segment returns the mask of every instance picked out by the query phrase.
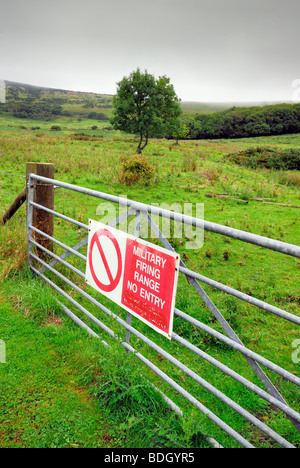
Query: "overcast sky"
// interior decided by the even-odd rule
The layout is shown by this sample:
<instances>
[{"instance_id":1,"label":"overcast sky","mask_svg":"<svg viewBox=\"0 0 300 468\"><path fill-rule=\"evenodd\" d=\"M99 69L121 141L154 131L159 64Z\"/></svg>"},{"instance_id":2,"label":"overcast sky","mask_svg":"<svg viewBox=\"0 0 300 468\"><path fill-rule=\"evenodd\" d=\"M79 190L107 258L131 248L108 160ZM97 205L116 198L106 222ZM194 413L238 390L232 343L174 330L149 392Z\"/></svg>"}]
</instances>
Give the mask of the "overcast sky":
<instances>
[{"instance_id":1,"label":"overcast sky","mask_svg":"<svg viewBox=\"0 0 300 468\"><path fill-rule=\"evenodd\" d=\"M222 101L226 102L257 101L291 101L295 86L300 83L299 34L300 0L79 0L0 0L0 79L56 88L112 94L116 93L116 83L138 67L157 76L165 75L169 76L177 94L184 101Z\"/></svg>"}]
</instances>

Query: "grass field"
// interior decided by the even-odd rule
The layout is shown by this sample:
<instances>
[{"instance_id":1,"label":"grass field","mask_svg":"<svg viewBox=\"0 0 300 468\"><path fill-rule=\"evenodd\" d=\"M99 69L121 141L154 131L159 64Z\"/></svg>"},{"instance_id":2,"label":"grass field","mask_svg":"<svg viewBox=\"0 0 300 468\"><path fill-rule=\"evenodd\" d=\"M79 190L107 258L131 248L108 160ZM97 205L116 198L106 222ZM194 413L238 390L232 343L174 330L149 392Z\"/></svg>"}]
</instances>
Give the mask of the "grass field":
<instances>
[{"instance_id":1,"label":"grass field","mask_svg":"<svg viewBox=\"0 0 300 468\"><path fill-rule=\"evenodd\" d=\"M1 383L0 446L8 446L189 447L208 446L201 435L213 437L226 447L237 447L236 443L145 368L141 368L99 332L102 338L112 344L111 352L77 328L65 317L53 298L55 294L30 275L26 267L25 212L24 206L15 218L0 230L1 302L0 338L7 343L7 364L0 364ZM123 160L133 156L136 146L136 140L118 132L105 130L106 123L95 123L99 128L92 130L93 121L62 118L48 123L10 118L0 118L0 170L24 176L26 161L52 162L55 166L56 179L147 203L167 204L204 203L204 219L294 244L299 244L299 213L300 197L298 172L255 170L237 166L224 160L222 156L251 147L300 148L300 134L235 140L187 141L178 144L165 140L152 140L143 154L154 170L152 178L147 185L141 181L129 186L123 183ZM297 259L210 233L205 233L204 246L199 250L185 250L186 237L169 239L190 269L293 313L299 316L299 263ZM208 287L203 286L247 347L299 376L299 365L292 361L293 342L300 337L295 325ZM278 432L299 448L299 434L280 412L174 342L169 343L133 318L133 325ZM170 376L257 447L273 447L277 445L184 374L132 337L131 344L163 370L168 369ZM224 345L176 317L174 331L255 383L257 379L243 358ZM99 201L60 189L56 191L56 209L87 224L88 218L99 219L96 214ZM185 279L180 278L176 306L217 330L222 329ZM22 188L24 179L1 173L1 209L8 207L12 195ZM299 412L299 390L268 372L290 405ZM85 234L57 221L55 228L56 237L74 246ZM183 420L173 415L147 382L153 382L183 409L185 416ZM104 299L103 303L126 319L126 313ZM227 193L227 198L205 196ZM52 125L60 125L61 131L51 131ZM103 317L104 323L111 327L111 319ZM83 271L83 263L73 261ZM266 204L253 198L265 198ZM124 338L124 330L115 329ZM139 380L141 371L147 380Z\"/></svg>"}]
</instances>

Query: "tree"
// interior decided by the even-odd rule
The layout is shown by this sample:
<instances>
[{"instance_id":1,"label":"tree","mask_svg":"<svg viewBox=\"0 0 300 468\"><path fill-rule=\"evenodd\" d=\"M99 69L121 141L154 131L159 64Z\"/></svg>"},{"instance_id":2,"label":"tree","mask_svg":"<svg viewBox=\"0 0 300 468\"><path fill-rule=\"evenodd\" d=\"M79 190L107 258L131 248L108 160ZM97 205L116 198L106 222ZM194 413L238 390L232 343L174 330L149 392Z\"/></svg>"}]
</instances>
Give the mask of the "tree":
<instances>
[{"instance_id":1,"label":"tree","mask_svg":"<svg viewBox=\"0 0 300 468\"><path fill-rule=\"evenodd\" d=\"M189 133L189 130L186 124L183 120L179 119L178 118L176 123L175 123L172 135L175 139L177 145L179 139L186 139Z\"/></svg>"},{"instance_id":2,"label":"tree","mask_svg":"<svg viewBox=\"0 0 300 468\"><path fill-rule=\"evenodd\" d=\"M113 97L114 114L110 121L114 128L132 134L138 134L140 138L136 153L141 153L146 146L150 137L161 137L172 134L177 125L179 117L182 111L177 97L172 84L170 84L170 79L165 76L160 77L157 79L146 71L142 73L139 68L131 73L129 77L124 77L117 85L117 94Z\"/></svg>"}]
</instances>

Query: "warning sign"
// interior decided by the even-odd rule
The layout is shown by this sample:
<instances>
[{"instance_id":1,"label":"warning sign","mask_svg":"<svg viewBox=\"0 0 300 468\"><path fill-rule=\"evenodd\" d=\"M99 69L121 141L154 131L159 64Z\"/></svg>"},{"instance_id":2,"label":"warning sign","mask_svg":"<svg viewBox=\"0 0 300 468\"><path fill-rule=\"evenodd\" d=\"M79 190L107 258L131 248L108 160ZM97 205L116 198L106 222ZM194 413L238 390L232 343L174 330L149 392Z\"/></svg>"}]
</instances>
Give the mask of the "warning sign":
<instances>
[{"instance_id":1,"label":"warning sign","mask_svg":"<svg viewBox=\"0 0 300 468\"><path fill-rule=\"evenodd\" d=\"M90 220L88 251L88 258L86 272L86 282L103 294L163 335L171 338L180 259L178 254L165 249L95 221Z\"/></svg>"}]
</instances>

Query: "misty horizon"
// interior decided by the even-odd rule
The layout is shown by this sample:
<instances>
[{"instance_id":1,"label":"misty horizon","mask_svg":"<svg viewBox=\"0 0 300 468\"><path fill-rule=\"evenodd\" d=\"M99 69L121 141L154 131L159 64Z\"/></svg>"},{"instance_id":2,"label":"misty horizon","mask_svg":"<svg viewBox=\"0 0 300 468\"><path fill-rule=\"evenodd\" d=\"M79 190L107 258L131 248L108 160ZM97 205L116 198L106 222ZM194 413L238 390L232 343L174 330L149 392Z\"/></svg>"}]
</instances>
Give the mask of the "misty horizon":
<instances>
[{"instance_id":1,"label":"misty horizon","mask_svg":"<svg viewBox=\"0 0 300 468\"><path fill-rule=\"evenodd\" d=\"M110 96L114 96L115 94L108 93L104 92L86 91L75 89L56 87L55 88L47 86L36 84L20 82L14 80L8 79L3 80L2 81L0 77L0 82L4 82L8 84L15 84L21 86L26 86L38 88L43 89L47 89L55 91L71 92L73 93L88 94ZM271 104L289 104L295 102L291 99L290 101L285 100L269 101L271 100L263 101L249 101L245 100L241 101L204 101L188 100L184 100L180 99L180 102L185 103L190 103L213 104L225 104L223 105L230 104L251 104L256 105L262 104L266 105Z\"/></svg>"},{"instance_id":2,"label":"misty horizon","mask_svg":"<svg viewBox=\"0 0 300 468\"><path fill-rule=\"evenodd\" d=\"M288 102L300 97L300 73L298 43L300 4L299 0L226 0L152 0L151 5L140 0L112 0L108 3L101 0L86 0L84 4L79 0L26 0L12 0L2 4L0 22L0 78L55 89L73 90L114 95L117 82L138 68L157 76L168 75L178 97L183 101L194 102Z\"/></svg>"}]
</instances>

